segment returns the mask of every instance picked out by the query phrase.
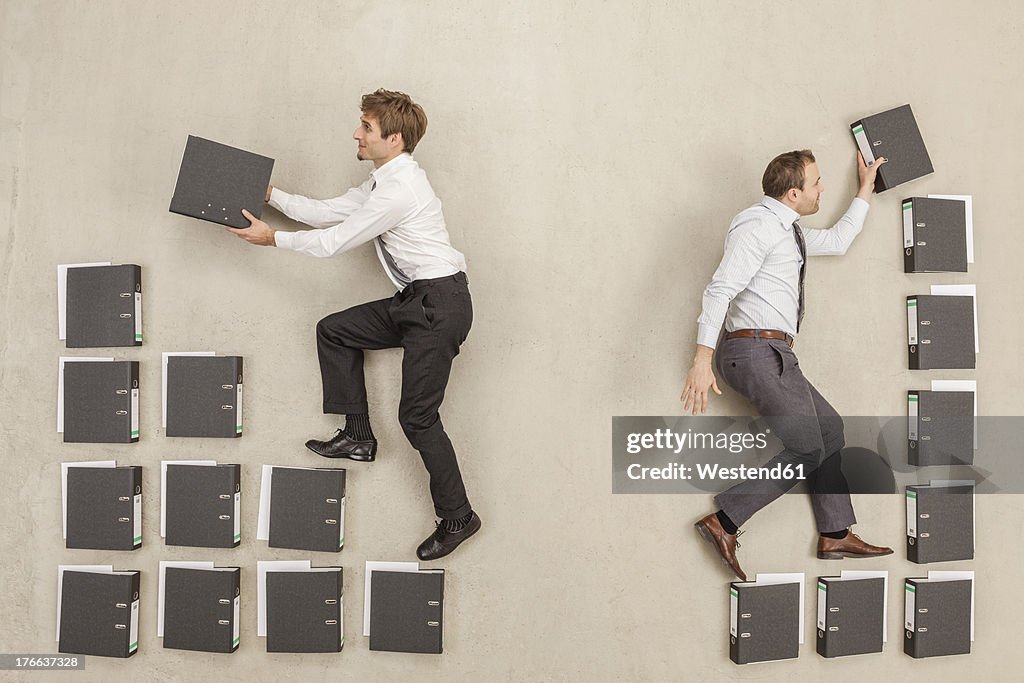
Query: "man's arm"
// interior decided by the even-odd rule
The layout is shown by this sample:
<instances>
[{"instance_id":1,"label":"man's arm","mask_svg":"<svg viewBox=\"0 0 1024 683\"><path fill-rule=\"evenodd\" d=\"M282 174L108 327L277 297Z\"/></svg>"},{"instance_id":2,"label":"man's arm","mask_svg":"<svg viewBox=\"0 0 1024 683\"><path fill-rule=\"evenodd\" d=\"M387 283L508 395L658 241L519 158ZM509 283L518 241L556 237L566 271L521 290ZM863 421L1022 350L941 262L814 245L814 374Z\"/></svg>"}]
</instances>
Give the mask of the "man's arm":
<instances>
[{"instance_id":1,"label":"man's arm","mask_svg":"<svg viewBox=\"0 0 1024 683\"><path fill-rule=\"evenodd\" d=\"M723 258L710 283L704 291L702 313L698 321L698 332L695 356L680 398L683 403L683 412L706 413L710 389L721 395L712 368L714 349L730 303L735 296L747 286L764 261L772 245L764 239L764 231L760 229L760 221L755 219L733 226L727 238Z\"/></svg>"},{"instance_id":2,"label":"man's arm","mask_svg":"<svg viewBox=\"0 0 1024 683\"><path fill-rule=\"evenodd\" d=\"M250 227L244 229L224 228L251 243L260 246L275 246L300 252L319 257L327 257L348 250L371 240L400 223L415 207L415 198L398 182L379 185L371 196L343 221L325 228L296 232L276 231L263 221L259 220L243 209L243 214L251 223ZM349 196L354 191L350 191L339 200ZM272 197L280 191L274 188ZM294 206L289 202L289 210Z\"/></svg>"},{"instance_id":3,"label":"man's arm","mask_svg":"<svg viewBox=\"0 0 1024 683\"><path fill-rule=\"evenodd\" d=\"M327 228L341 223L361 208L370 196L370 180L360 186L352 188L342 196L330 199L314 199L295 194L290 194L270 185L265 199L268 204L290 218L314 228Z\"/></svg>"},{"instance_id":4,"label":"man's arm","mask_svg":"<svg viewBox=\"0 0 1024 683\"><path fill-rule=\"evenodd\" d=\"M862 230L868 211L874 188L875 178L879 167L887 161L883 156L870 165L866 165L860 152L858 150L857 157L859 188L847 211L831 229L804 229L803 232L808 256L833 255L844 255L855 238Z\"/></svg>"}]
</instances>

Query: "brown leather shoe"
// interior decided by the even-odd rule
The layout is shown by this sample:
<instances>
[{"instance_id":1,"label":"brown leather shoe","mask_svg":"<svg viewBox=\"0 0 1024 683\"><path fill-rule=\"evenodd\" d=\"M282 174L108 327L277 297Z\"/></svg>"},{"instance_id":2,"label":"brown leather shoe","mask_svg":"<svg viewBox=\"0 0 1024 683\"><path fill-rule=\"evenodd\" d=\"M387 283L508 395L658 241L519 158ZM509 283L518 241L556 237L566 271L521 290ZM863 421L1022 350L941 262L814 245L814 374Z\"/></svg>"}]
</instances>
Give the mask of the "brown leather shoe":
<instances>
[{"instance_id":1,"label":"brown leather shoe","mask_svg":"<svg viewBox=\"0 0 1024 683\"><path fill-rule=\"evenodd\" d=\"M893 550L888 547L875 546L867 543L851 531L845 538L837 539L819 536L816 556L820 559L842 559L846 557L854 558L877 557L892 554Z\"/></svg>"},{"instance_id":2,"label":"brown leather shoe","mask_svg":"<svg viewBox=\"0 0 1024 683\"><path fill-rule=\"evenodd\" d=\"M713 513L695 523L696 528L702 537L714 546L724 564L728 567L743 581L747 580L746 575L740 566L735 554L736 548L740 547L737 541L737 535L727 533L722 527L716 515Z\"/></svg>"}]
</instances>

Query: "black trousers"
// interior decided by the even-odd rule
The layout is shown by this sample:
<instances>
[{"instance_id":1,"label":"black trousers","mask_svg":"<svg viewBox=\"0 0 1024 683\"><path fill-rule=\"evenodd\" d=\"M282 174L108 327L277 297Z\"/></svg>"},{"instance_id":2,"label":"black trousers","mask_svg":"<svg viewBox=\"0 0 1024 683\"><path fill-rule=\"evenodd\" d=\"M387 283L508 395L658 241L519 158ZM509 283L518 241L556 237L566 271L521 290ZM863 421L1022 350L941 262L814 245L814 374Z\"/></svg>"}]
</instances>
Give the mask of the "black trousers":
<instances>
[{"instance_id":1,"label":"black trousers","mask_svg":"<svg viewBox=\"0 0 1024 683\"><path fill-rule=\"evenodd\" d=\"M453 361L472 324L472 305L466 275L461 272L451 276L415 281L393 297L356 306L322 319L317 326L318 351L323 387L323 412L333 414L368 413L368 407L363 366L365 350L403 347L402 382L399 415L400 424L411 445L419 452L430 477L430 491L437 516L444 519L460 518L471 510L454 449L443 427L438 411L444 397Z\"/></svg>"}]
</instances>

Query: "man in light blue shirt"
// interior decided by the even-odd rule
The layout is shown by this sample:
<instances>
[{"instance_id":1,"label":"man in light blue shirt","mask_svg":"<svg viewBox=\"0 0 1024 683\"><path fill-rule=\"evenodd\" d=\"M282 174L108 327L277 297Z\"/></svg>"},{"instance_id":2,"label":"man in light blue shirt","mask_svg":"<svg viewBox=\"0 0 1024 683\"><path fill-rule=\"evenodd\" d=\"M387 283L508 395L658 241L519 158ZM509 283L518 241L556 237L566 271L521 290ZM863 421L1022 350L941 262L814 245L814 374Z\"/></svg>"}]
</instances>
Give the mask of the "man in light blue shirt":
<instances>
[{"instance_id":1,"label":"man in light blue shirt","mask_svg":"<svg viewBox=\"0 0 1024 683\"><path fill-rule=\"evenodd\" d=\"M769 163L762 179L763 199L737 215L729 227L722 262L704 292L702 313L698 320L697 351L681 397L686 412L705 412L710 390L721 395L712 368L712 360L721 379L752 403L783 443L784 450L767 464L801 465L811 486L812 504L819 532L818 557L823 560L892 554L891 548L868 545L848 529L856 520L837 454L845 444L842 418L804 376L792 347L804 313L804 277L808 255L843 255L862 228L871 200L876 173L884 158L868 167L858 152L859 189L843 217L829 230L801 228L799 218L817 213L824 188L814 156L808 149L779 155ZM746 480L715 497L720 510L696 522L696 527L738 577L747 580L735 555L737 531L751 516L797 484L797 478L777 480Z\"/></svg>"}]
</instances>

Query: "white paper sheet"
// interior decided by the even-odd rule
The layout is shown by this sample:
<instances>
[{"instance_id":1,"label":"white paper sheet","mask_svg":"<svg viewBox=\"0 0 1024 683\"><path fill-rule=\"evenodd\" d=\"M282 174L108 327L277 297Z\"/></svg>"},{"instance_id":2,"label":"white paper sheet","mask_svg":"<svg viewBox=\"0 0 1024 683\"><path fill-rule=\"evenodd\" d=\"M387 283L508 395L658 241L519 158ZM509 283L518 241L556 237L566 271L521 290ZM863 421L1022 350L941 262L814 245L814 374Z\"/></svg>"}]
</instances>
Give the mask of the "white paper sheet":
<instances>
[{"instance_id":1,"label":"white paper sheet","mask_svg":"<svg viewBox=\"0 0 1024 683\"><path fill-rule=\"evenodd\" d=\"M83 263L71 264L57 264L57 289L58 311L58 337L61 341L66 339L66 304L67 282L67 271L69 268L84 267L111 266L111 262L106 262Z\"/></svg>"},{"instance_id":2,"label":"white paper sheet","mask_svg":"<svg viewBox=\"0 0 1024 683\"><path fill-rule=\"evenodd\" d=\"M167 413L167 367L168 357L173 356L216 356L215 352L209 351L202 351L198 352L162 352L162 426L166 431Z\"/></svg>"},{"instance_id":3,"label":"white paper sheet","mask_svg":"<svg viewBox=\"0 0 1024 683\"><path fill-rule=\"evenodd\" d=\"M57 433L63 433L64 429L64 384L63 371L65 362L114 362L114 357L67 357L59 356L58 379L57 404Z\"/></svg>"},{"instance_id":4,"label":"white paper sheet","mask_svg":"<svg viewBox=\"0 0 1024 683\"><path fill-rule=\"evenodd\" d=\"M166 485L167 465L172 464L179 465L202 466L216 466L216 460L163 460L161 463L161 481L160 496L161 504L160 527L160 537L166 538Z\"/></svg>"},{"instance_id":5,"label":"white paper sheet","mask_svg":"<svg viewBox=\"0 0 1024 683\"><path fill-rule=\"evenodd\" d=\"M364 573L364 602L363 635L368 637L370 633L371 591L371 575L373 571L383 571L406 572L414 573L419 571L419 566L418 562L396 562L374 561L366 561Z\"/></svg>"}]
</instances>

